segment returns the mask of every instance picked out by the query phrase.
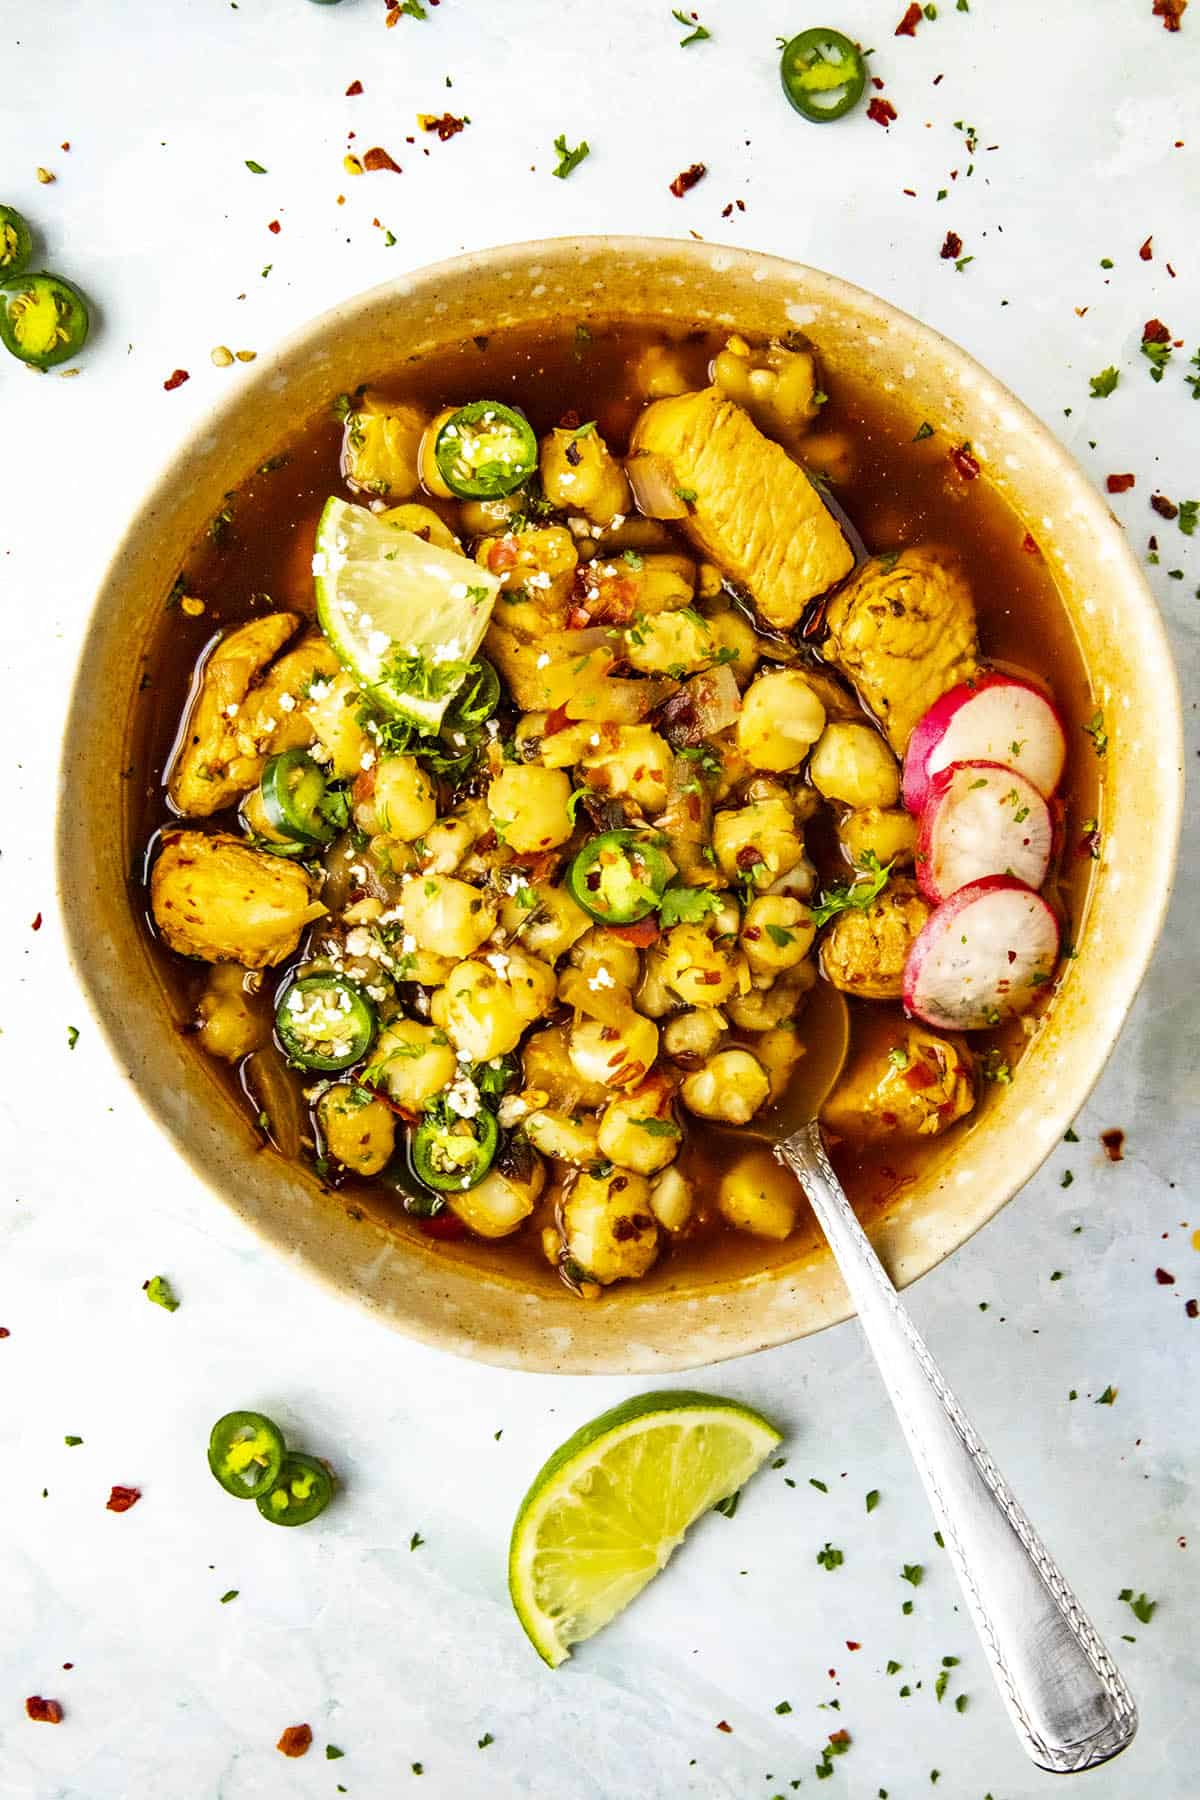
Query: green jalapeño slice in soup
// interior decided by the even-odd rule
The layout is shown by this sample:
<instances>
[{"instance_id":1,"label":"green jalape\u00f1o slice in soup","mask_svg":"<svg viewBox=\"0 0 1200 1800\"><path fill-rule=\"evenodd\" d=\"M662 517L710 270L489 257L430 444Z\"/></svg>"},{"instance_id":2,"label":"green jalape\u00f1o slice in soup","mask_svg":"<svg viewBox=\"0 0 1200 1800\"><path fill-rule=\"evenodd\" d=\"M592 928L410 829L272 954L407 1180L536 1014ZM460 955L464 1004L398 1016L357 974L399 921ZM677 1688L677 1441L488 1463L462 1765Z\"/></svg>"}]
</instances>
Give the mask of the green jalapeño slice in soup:
<instances>
[{"instance_id":1,"label":"green jalape\u00f1o slice in soup","mask_svg":"<svg viewBox=\"0 0 1200 1800\"><path fill-rule=\"evenodd\" d=\"M860 1212L886 1207L954 1151L964 1121L1021 1082L1020 1052L1055 995L1060 939L1082 915L1099 826L1096 712L1050 570L979 465L968 480L949 440L874 377L805 339L594 319L452 343L337 397L284 438L179 563L136 718L131 833L148 848L147 923L178 1012L254 1127L246 1142L295 1164L296 1205L340 1206L437 1256L588 1303L619 1284L730 1281L810 1254L815 1238L799 1187L770 1155L773 1121L820 1028L819 983L848 998L850 1055L822 1116L832 1157ZM332 1491L323 1466L280 1453L264 1423L245 1419L214 1452L216 1473L284 1526L314 1515ZM839 33L813 30L792 41L783 63L791 92L826 120L859 97L862 57Z\"/></svg>"}]
</instances>

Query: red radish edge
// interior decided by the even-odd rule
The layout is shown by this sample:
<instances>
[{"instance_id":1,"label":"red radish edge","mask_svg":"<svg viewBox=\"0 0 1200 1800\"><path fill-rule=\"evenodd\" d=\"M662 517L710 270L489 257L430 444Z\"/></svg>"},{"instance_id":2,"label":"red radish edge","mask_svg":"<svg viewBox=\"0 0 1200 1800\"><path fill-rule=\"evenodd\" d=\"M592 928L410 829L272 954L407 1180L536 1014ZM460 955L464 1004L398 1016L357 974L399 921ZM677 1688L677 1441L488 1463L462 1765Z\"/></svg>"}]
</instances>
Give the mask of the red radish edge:
<instances>
[{"instance_id":1,"label":"red radish edge","mask_svg":"<svg viewBox=\"0 0 1200 1800\"><path fill-rule=\"evenodd\" d=\"M1058 920L1042 897L1014 878L997 874L966 885L936 909L909 950L904 973L904 1004L908 1012L934 1027L953 1030L985 1029L1029 1009L1052 974L1058 956L1060 937ZM969 928L966 915L976 914Z\"/></svg>"},{"instance_id":2,"label":"red radish edge","mask_svg":"<svg viewBox=\"0 0 1200 1800\"><path fill-rule=\"evenodd\" d=\"M924 809L932 776L952 763L970 760L995 761L1024 775L1047 799L1058 785L1066 755L1066 735L1056 706L1040 688L1026 679L990 671L948 690L927 710L914 729L904 757L903 799L906 809L915 814ZM996 722L995 690L1008 689L1011 718L1006 728ZM1036 739L1020 762L1011 753L1011 743L1029 744ZM989 694L994 697L978 710L972 705Z\"/></svg>"},{"instance_id":3,"label":"red radish edge","mask_svg":"<svg viewBox=\"0 0 1200 1800\"><path fill-rule=\"evenodd\" d=\"M922 892L935 903L945 900L961 888L988 876L1008 874L1032 888L1040 888L1049 866L1055 833L1050 805L1032 782L1006 764L979 760L952 764L931 777L920 821L916 858L916 876Z\"/></svg>"}]
</instances>

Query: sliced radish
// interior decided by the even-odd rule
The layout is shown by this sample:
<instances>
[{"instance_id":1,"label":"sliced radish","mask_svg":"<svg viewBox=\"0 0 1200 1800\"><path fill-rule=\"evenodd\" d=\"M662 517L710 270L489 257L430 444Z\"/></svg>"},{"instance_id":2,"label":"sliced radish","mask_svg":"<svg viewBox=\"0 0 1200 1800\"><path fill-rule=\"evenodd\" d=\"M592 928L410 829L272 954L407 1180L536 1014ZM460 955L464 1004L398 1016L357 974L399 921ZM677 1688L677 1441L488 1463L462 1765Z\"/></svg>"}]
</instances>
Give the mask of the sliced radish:
<instances>
[{"instance_id":1,"label":"sliced radish","mask_svg":"<svg viewBox=\"0 0 1200 1800\"><path fill-rule=\"evenodd\" d=\"M904 1000L907 1010L932 1026L956 1030L982 1029L1029 1010L1052 973L1058 956L1059 928L1055 916L1041 896L1010 876L995 875L970 883L938 906L911 947L904 970Z\"/></svg>"},{"instance_id":2,"label":"sliced radish","mask_svg":"<svg viewBox=\"0 0 1200 1800\"><path fill-rule=\"evenodd\" d=\"M929 783L918 836L916 872L921 891L934 902L941 902L963 887L990 875L1011 875L1032 888L1040 888L1049 865L1053 838L1052 810L1033 783L1007 766L990 761L958 762L938 772Z\"/></svg>"},{"instance_id":3,"label":"sliced radish","mask_svg":"<svg viewBox=\"0 0 1200 1800\"><path fill-rule=\"evenodd\" d=\"M1047 798L1052 795L1060 780L1066 753L1066 738L1057 710L1044 693L1030 682L1000 673L985 673L946 692L924 715L915 728L906 750L903 778L903 802L910 812L919 813L925 804L929 782L935 774L955 762L982 761L1000 763L1025 776Z\"/></svg>"}]
</instances>

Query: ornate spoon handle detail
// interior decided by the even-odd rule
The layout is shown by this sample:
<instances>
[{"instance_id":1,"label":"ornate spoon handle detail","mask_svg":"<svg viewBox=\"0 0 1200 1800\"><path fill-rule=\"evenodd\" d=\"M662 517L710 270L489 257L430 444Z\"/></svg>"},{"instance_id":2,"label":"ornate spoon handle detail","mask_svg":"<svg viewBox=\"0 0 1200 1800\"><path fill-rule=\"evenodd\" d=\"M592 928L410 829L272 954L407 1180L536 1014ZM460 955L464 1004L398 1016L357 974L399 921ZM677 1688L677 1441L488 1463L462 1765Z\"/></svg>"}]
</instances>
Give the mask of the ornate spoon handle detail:
<instances>
[{"instance_id":1,"label":"ornate spoon handle detail","mask_svg":"<svg viewBox=\"0 0 1200 1800\"><path fill-rule=\"evenodd\" d=\"M830 1164L815 1120L776 1147L776 1154L799 1178L828 1240L905 1433L998 1686L1022 1742L1035 1764L1057 1774L1084 1770L1112 1758L1127 1746L1137 1732L1137 1709L1120 1672L948 1387L858 1222Z\"/></svg>"}]
</instances>

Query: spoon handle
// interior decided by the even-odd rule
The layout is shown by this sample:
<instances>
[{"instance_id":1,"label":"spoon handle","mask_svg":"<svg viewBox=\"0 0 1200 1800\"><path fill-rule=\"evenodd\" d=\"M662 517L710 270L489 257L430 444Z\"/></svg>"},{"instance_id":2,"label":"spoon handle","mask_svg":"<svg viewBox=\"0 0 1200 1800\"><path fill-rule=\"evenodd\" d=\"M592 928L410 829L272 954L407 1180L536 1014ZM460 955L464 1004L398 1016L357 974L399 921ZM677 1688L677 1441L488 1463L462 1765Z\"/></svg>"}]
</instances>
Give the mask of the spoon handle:
<instances>
[{"instance_id":1,"label":"spoon handle","mask_svg":"<svg viewBox=\"0 0 1200 1800\"><path fill-rule=\"evenodd\" d=\"M1080 1771L1105 1762L1126 1747L1137 1730L1137 1709L1119 1670L948 1387L857 1220L826 1155L815 1120L777 1146L775 1153L801 1181L833 1252L909 1444L1002 1697L1028 1754L1039 1767L1057 1773Z\"/></svg>"}]
</instances>

